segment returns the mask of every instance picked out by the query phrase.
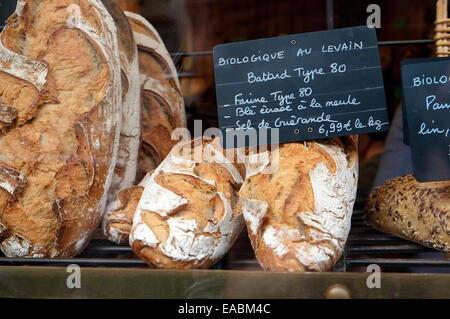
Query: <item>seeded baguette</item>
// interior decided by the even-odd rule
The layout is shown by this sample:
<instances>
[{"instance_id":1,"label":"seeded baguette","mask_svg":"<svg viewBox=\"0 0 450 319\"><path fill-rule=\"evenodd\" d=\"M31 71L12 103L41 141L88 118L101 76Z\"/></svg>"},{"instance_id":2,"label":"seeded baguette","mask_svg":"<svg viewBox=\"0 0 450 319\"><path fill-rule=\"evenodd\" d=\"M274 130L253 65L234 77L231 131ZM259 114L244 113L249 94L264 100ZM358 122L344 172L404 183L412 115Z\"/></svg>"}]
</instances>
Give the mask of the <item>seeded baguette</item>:
<instances>
[{"instance_id":1,"label":"seeded baguette","mask_svg":"<svg viewBox=\"0 0 450 319\"><path fill-rule=\"evenodd\" d=\"M383 232L391 234L417 243L421 245L441 251L446 252L450 252L450 181L420 183L411 174L399 177L390 180L375 189L368 199L366 207L366 222L371 226Z\"/></svg>"}]
</instances>

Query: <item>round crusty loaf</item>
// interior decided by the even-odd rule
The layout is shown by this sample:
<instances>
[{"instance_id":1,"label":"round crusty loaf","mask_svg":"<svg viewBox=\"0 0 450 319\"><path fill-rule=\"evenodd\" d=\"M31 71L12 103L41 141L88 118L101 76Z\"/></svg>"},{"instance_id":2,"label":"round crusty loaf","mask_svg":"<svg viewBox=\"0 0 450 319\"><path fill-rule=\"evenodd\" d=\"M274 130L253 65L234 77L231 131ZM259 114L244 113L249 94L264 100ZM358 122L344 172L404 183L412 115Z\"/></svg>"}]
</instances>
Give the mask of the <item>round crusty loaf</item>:
<instances>
[{"instance_id":1,"label":"round crusty loaf","mask_svg":"<svg viewBox=\"0 0 450 319\"><path fill-rule=\"evenodd\" d=\"M278 152L280 159L276 160L276 152L270 152L248 155L246 180L239 193L247 229L256 257L264 269L274 271L325 271L333 267L342 254L350 228L352 211L356 194L358 167L356 138L344 137L301 143L289 143L280 145ZM279 164L272 167L272 171L268 172L266 168L274 164L274 160Z\"/></svg>"},{"instance_id":2,"label":"round crusty loaf","mask_svg":"<svg viewBox=\"0 0 450 319\"><path fill-rule=\"evenodd\" d=\"M0 100L1 106L0 161L0 248L7 257L71 257L82 251L101 220L116 161L120 129L121 82L116 29L113 20L101 2L96 0L61 1L39 0L18 1L16 12L8 19L7 24L1 35L0 51Z\"/></svg>"},{"instance_id":3,"label":"round crusty loaf","mask_svg":"<svg viewBox=\"0 0 450 319\"><path fill-rule=\"evenodd\" d=\"M155 28L143 17L135 13L125 12L130 22L138 48L142 90L141 94L142 142L139 157L137 180L139 181L149 172L156 168L167 155L177 142L171 139L172 131L177 128L186 128L186 117L183 99L176 69L170 56L163 42Z\"/></svg>"},{"instance_id":4,"label":"round crusty loaf","mask_svg":"<svg viewBox=\"0 0 450 319\"><path fill-rule=\"evenodd\" d=\"M141 109L140 104L140 92L141 94L138 54L137 49L132 30L127 18L118 5L110 0L101 0L112 17L116 25L120 60L122 89L122 121L118 155L111 186L108 195L108 202L115 200L119 192L124 189L131 187L134 183L136 178L138 158L140 143L140 133L141 129L140 116Z\"/></svg>"},{"instance_id":5,"label":"round crusty loaf","mask_svg":"<svg viewBox=\"0 0 450 319\"><path fill-rule=\"evenodd\" d=\"M132 230L130 236L130 245L135 253L148 264L155 267L184 269L193 268L208 268L222 258L234 242L244 225L237 193L240 186L243 181L239 170L234 164L226 159L218 140L204 141L198 139L179 147L175 147L155 171L148 178L134 216ZM203 151L203 157L193 156ZM179 152L180 149L187 153Z\"/></svg>"},{"instance_id":6,"label":"round crusty loaf","mask_svg":"<svg viewBox=\"0 0 450 319\"><path fill-rule=\"evenodd\" d=\"M446 252L450 252L450 181L421 183L416 180L413 175L404 175L390 180L375 189L368 199L366 207L366 220L369 225L383 232L389 233L434 249Z\"/></svg>"}]
</instances>

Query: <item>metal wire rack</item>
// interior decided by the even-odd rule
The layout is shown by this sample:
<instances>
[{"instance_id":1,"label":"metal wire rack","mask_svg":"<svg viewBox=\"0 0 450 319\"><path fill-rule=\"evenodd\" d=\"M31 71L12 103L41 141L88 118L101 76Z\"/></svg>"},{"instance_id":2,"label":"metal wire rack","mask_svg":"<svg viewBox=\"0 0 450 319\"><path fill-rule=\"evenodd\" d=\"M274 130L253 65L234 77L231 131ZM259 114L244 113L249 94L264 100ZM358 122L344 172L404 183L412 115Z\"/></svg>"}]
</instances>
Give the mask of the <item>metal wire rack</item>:
<instances>
[{"instance_id":1,"label":"metal wire rack","mask_svg":"<svg viewBox=\"0 0 450 319\"><path fill-rule=\"evenodd\" d=\"M334 268L334 272L365 272L368 265L375 264L381 267L382 272L450 273L450 259L445 254L393 236L375 230L365 224L363 211L358 206L352 217L352 227L344 253ZM135 256L130 247L117 245L103 238L100 233L96 233L93 239L84 252L76 258L64 259L37 259L0 257L0 266L21 266L25 265L44 266L67 266L71 264L75 264L81 267L148 267L145 263ZM229 253L212 269L245 270L259 271L263 270L254 256L245 230L244 230Z\"/></svg>"}]
</instances>

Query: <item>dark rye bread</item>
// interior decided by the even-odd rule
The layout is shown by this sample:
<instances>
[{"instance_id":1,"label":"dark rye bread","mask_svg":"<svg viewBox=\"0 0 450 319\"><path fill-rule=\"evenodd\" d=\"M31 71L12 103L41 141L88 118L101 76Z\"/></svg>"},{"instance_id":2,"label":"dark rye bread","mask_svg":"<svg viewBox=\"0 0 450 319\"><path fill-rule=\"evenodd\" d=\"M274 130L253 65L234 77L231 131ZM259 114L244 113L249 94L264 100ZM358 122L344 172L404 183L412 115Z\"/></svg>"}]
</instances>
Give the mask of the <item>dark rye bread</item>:
<instances>
[{"instance_id":1,"label":"dark rye bread","mask_svg":"<svg viewBox=\"0 0 450 319\"><path fill-rule=\"evenodd\" d=\"M366 206L366 222L371 226L383 232L395 235L400 237L434 249L446 252L450 252L450 181L420 183L415 179L413 175L406 175L389 180L381 186L377 187L369 197Z\"/></svg>"},{"instance_id":2,"label":"dark rye bread","mask_svg":"<svg viewBox=\"0 0 450 319\"><path fill-rule=\"evenodd\" d=\"M0 248L7 257L71 257L81 252L100 223L116 160L120 128L121 85L116 30L113 20L101 2L94 0L48 0L18 1L16 12L8 19L7 24L0 36L0 102L1 106L0 160Z\"/></svg>"}]
</instances>

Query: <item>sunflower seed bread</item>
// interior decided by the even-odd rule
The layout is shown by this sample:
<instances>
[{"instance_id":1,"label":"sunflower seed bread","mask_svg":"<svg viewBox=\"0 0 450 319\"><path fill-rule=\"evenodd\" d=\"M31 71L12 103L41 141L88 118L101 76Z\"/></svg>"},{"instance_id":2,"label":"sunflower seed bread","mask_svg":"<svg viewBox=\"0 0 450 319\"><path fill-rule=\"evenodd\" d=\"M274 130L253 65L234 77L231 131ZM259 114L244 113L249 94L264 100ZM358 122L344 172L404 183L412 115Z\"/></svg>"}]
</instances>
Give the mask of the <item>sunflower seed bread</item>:
<instances>
[{"instance_id":1,"label":"sunflower seed bread","mask_svg":"<svg viewBox=\"0 0 450 319\"><path fill-rule=\"evenodd\" d=\"M424 246L445 252L450 252L450 181L446 181L421 183L416 180L413 175L410 174L389 180L384 184L376 188L367 200L366 209L366 223L380 231L394 235L415 242Z\"/></svg>"}]
</instances>

